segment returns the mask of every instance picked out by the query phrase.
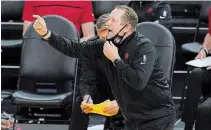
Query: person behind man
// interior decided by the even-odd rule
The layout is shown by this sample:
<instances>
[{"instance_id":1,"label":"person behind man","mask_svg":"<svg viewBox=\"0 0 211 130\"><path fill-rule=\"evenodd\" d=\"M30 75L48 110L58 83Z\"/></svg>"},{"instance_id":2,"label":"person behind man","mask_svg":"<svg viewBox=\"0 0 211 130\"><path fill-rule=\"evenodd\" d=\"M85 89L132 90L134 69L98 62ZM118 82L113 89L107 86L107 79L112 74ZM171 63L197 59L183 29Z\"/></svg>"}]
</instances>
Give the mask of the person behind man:
<instances>
[{"instance_id":1,"label":"person behind man","mask_svg":"<svg viewBox=\"0 0 211 130\"><path fill-rule=\"evenodd\" d=\"M87 114L90 112L85 110L84 111L83 113L83 107L79 107L86 103L93 104L93 100L96 103L100 103L108 99L112 100L111 101L111 105L109 107L105 108L105 112L109 114L114 114L118 113L119 108L112 94L111 88L105 74L102 69L103 65L100 60L87 60L83 59L82 74L81 80L79 85L80 91L80 96L76 99L72 114L70 128L68 129L73 130L83 130L87 129L88 125L89 118ZM109 18L109 14L105 14L101 16L97 19L96 25L97 33L100 39L105 39L108 33L108 31L106 27L106 23L108 22Z\"/></svg>"},{"instance_id":2,"label":"person behind man","mask_svg":"<svg viewBox=\"0 0 211 130\"><path fill-rule=\"evenodd\" d=\"M129 2L128 6L134 9L137 14L139 19L139 23L149 21L158 23L164 26L171 31L172 31L172 18L171 9L170 5L166 2L161 0L162 1L157 1L158 0L154 1L133 1Z\"/></svg>"},{"instance_id":3,"label":"person behind man","mask_svg":"<svg viewBox=\"0 0 211 130\"><path fill-rule=\"evenodd\" d=\"M211 87L210 87L209 88L209 89L207 94L209 98L203 102L203 103L199 105L196 111L196 115L195 130L210 130L211 126L211 97L210 99L211 93ZM206 53L207 55L207 52L206 49L209 50L211 50L211 35L208 33L205 38L204 42L203 47L206 48L204 51L206 51L205 53L202 52L196 57L198 58L202 58L206 56L204 54ZM207 77L209 76L210 77L211 75L211 66L207 68L207 70L209 74ZM210 79L209 77L209 82L210 82L209 86L210 86L211 86L211 78ZM211 8L210 11L211 13Z\"/></svg>"},{"instance_id":4,"label":"person behind man","mask_svg":"<svg viewBox=\"0 0 211 130\"><path fill-rule=\"evenodd\" d=\"M184 108L182 116L182 121L185 122L185 130L192 130L195 119L195 115L198 105L201 94L201 92L205 100L209 97L211 96L211 66L207 68L197 68L193 69L191 73L188 77L188 86L185 103L184 104ZM202 59L206 57L207 57L208 53L211 49L211 36L208 32L207 35L205 37L203 45L198 54L196 57L196 59ZM205 101L202 106L208 106L210 105L206 103L210 103L209 101ZM203 117L206 118L207 116ZM209 128L210 130L210 127L206 127ZM204 109L202 108L201 108L202 110Z\"/></svg>"},{"instance_id":5,"label":"person behind man","mask_svg":"<svg viewBox=\"0 0 211 130\"><path fill-rule=\"evenodd\" d=\"M87 40L95 35L94 28L94 23L95 19L93 15L93 11L91 1L25 1L25 2L22 19L24 20L23 33L24 34L29 25L34 21L33 14L36 14L41 16L50 15L58 15L63 17L67 19L72 22L76 27L79 33L84 36L81 39L81 41Z\"/></svg>"},{"instance_id":6,"label":"person behind man","mask_svg":"<svg viewBox=\"0 0 211 130\"><path fill-rule=\"evenodd\" d=\"M117 102L121 112L125 120L125 125L124 130L135 130L139 129L146 130L158 129L162 128L162 130L173 130L175 118L175 108L174 106L170 88L162 70L161 64L158 53L150 40L139 33L135 31L138 21L138 17L132 8L122 5L118 5L111 13L107 24L109 30L107 38L107 41L103 40L99 40L84 42L80 44L60 36L48 30L43 19L39 16L35 15L36 20L33 26L36 32L43 37L41 38L48 40L50 45L59 51L71 57L82 57L86 59L93 60L100 59L103 65L103 69L106 74L114 96ZM88 111L90 108L84 106L84 111Z\"/></svg>"}]
</instances>

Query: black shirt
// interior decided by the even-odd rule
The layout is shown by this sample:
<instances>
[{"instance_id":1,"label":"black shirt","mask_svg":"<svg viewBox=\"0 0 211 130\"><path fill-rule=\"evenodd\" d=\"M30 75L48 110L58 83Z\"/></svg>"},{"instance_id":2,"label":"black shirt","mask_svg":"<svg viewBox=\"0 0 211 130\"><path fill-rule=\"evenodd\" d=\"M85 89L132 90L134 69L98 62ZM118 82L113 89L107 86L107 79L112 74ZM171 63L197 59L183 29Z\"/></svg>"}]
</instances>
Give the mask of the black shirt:
<instances>
[{"instance_id":1,"label":"black shirt","mask_svg":"<svg viewBox=\"0 0 211 130\"><path fill-rule=\"evenodd\" d=\"M106 75L112 90L114 96L126 121L138 124L140 128L144 128L152 125L161 124L167 123L175 120L175 110L171 93L169 85L167 81L161 68L161 64L159 58L159 56L154 46L151 41L139 33L135 32L122 42L122 44L119 48L119 54L121 58L120 62L118 62L116 66L109 60L103 55L103 46L105 42L104 40L98 40L80 43L61 37L53 33L49 39L49 43L55 48L61 52L69 56L74 57L82 58L90 60L94 60L98 59L103 64L102 68Z\"/></svg>"}]
</instances>

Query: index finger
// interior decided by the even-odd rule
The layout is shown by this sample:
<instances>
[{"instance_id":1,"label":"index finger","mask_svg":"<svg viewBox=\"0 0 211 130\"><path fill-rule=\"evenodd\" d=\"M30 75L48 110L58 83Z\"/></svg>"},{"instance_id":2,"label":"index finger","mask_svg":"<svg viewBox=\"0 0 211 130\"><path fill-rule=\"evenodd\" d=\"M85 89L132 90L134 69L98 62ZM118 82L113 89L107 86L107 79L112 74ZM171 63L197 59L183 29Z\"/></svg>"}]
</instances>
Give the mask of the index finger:
<instances>
[{"instance_id":1,"label":"index finger","mask_svg":"<svg viewBox=\"0 0 211 130\"><path fill-rule=\"evenodd\" d=\"M110 42L108 41L107 41L103 44L108 44Z\"/></svg>"},{"instance_id":2,"label":"index finger","mask_svg":"<svg viewBox=\"0 0 211 130\"><path fill-rule=\"evenodd\" d=\"M106 42L106 46L111 46L110 42L108 42L110 41Z\"/></svg>"},{"instance_id":3,"label":"index finger","mask_svg":"<svg viewBox=\"0 0 211 130\"><path fill-rule=\"evenodd\" d=\"M38 15L33 15L34 18L38 19L42 18Z\"/></svg>"},{"instance_id":4,"label":"index finger","mask_svg":"<svg viewBox=\"0 0 211 130\"><path fill-rule=\"evenodd\" d=\"M109 46L106 44L109 44L107 40L104 44L104 47Z\"/></svg>"}]
</instances>

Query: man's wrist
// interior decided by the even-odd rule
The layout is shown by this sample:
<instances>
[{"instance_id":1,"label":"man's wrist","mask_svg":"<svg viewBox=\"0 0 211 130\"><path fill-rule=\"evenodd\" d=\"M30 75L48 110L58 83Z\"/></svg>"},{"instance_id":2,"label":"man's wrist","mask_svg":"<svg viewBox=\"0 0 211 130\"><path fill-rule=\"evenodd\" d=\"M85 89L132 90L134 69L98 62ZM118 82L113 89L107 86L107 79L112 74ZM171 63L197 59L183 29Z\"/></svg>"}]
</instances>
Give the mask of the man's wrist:
<instances>
[{"instance_id":1,"label":"man's wrist","mask_svg":"<svg viewBox=\"0 0 211 130\"><path fill-rule=\"evenodd\" d=\"M51 35L51 31L48 30L46 36L45 34L42 38L46 40L48 40Z\"/></svg>"},{"instance_id":2,"label":"man's wrist","mask_svg":"<svg viewBox=\"0 0 211 130\"><path fill-rule=\"evenodd\" d=\"M120 56L119 58L117 58L112 62L115 67L118 63L118 62L122 61L121 60Z\"/></svg>"},{"instance_id":3,"label":"man's wrist","mask_svg":"<svg viewBox=\"0 0 211 130\"><path fill-rule=\"evenodd\" d=\"M85 96L84 94L83 100L86 100L91 96L87 94Z\"/></svg>"},{"instance_id":4,"label":"man's wrist","mask_svg":"<svg viewBox=\"0 0 211 130\"><path fill-rule=\"evenodd\" d=\"M204 51L206 55L207 56L209 52L209 50L207 48L203 47L199 50L202 51Z\"/></svg>"},{"instance_id":5,"label":"man's wrist","mask_svg":"<svg viewBox=\"0 0 211 130\"><path fill-rule=\"evenodd\" d=\"M110 61L114 62L116 59L120 59L120 58L119 54L118 56L116 56Z\"/></svg>"},{"instance_id":6,"label":"man's wrist","mask_svg":"<svg viewBox=\"0 0 211 130\"><path fill-rule=\"evenodd\" d=\"M45 33L41 35L40 33L41 37L44 37L48 34L49 30L45 30Z\"/></svg>"}]
</instances>

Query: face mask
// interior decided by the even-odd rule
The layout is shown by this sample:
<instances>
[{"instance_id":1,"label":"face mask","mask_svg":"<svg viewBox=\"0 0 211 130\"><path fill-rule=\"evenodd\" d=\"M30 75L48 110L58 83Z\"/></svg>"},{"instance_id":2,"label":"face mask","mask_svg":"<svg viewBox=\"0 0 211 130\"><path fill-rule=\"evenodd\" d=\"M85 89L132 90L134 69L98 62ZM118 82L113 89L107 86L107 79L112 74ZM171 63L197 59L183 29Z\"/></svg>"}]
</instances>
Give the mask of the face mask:
<instances>
[{"instance_id":1,"label":"face mask","mask_svg":"<svg viewBox=\"0 0 211 130\"><path fill-rule=\"evenodd\" d=\"M126 24L114 37L107 39L106 40L110 42L110 41L115 45L119 45L122 41L122 40L126 33L123 34L123 36L119 36L119 33L128 25Z\"/></svg>"}]
</instances>

